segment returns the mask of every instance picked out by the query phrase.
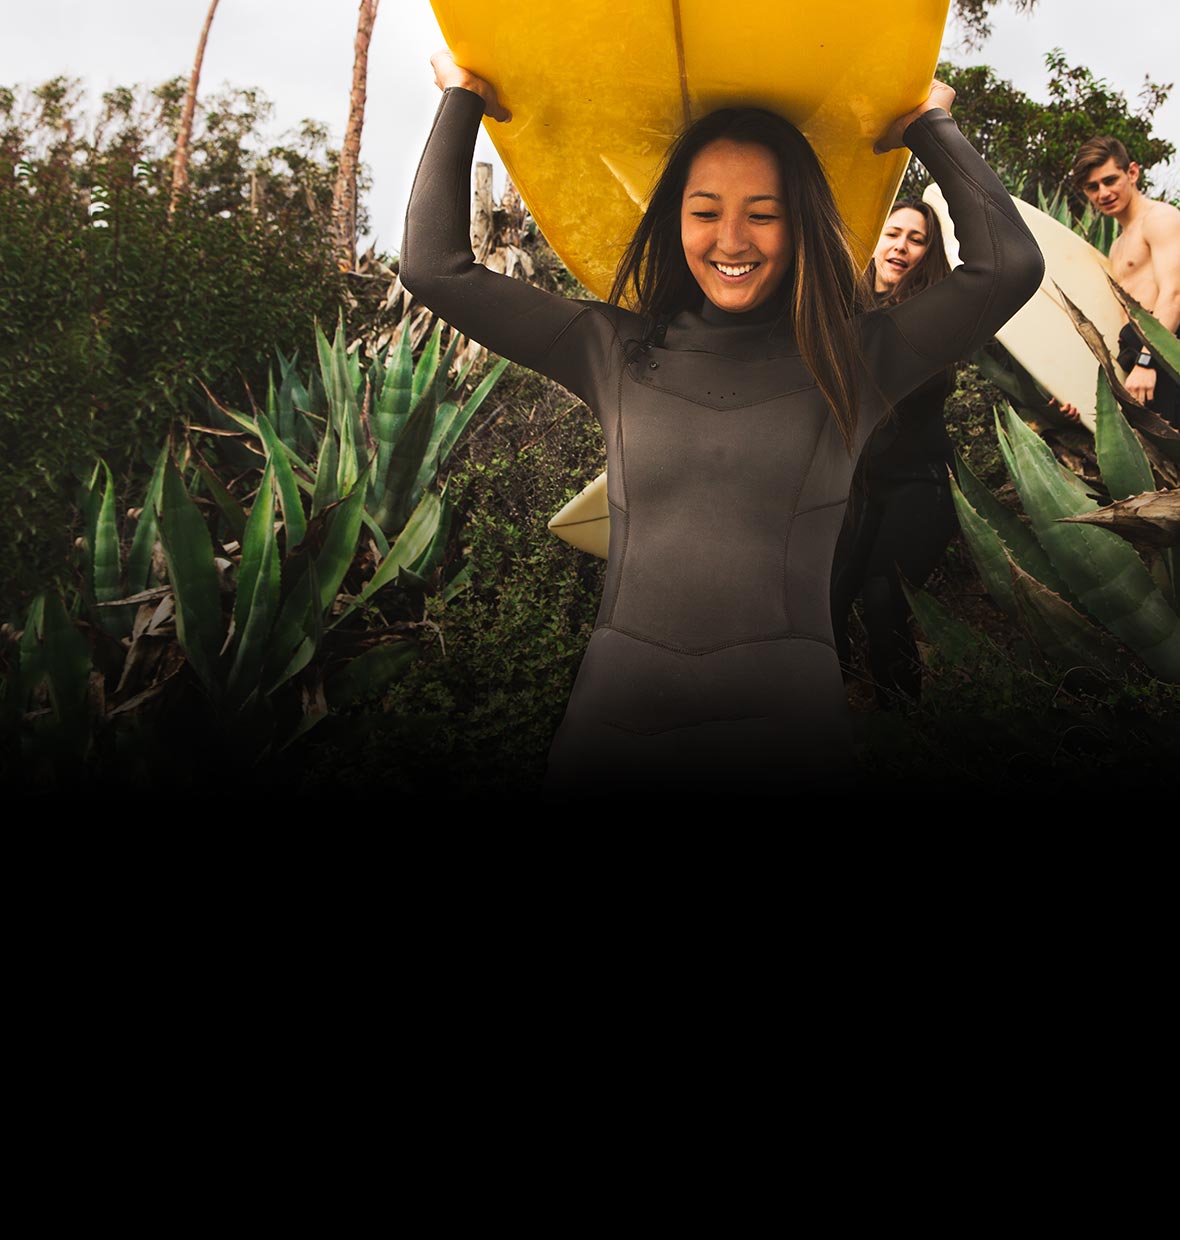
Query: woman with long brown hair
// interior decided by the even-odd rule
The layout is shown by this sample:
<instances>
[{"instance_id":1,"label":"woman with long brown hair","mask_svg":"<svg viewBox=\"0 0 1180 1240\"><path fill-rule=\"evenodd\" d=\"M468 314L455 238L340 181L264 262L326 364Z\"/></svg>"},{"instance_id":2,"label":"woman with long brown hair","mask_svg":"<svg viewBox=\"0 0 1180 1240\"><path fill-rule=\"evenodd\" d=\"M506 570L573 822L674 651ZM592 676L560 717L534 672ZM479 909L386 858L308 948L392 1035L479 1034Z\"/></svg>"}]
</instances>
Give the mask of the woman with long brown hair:
<instances>
[{"instance_id":1,"label":"woman with long brown hair","mask_svg":"<svg viewBox=\"0 0 1180 1240\"><path fill-rule=\"evenodd\" d=\"M868 661L878 703L887 710L900 699L917 700L921 673L902 581L920 588L936 565L958 527L948 479L954 454L944 421L944 406L954 387L954 367L946 367L901 400L868 440L857 467L849 505L832 568L832 622L837 651L846 667L851 659L847 627L853 603L859 595L868 643ZM894 203L867 271L878 307L900 305L950 275L938 217L925 202L908 200Z\"/></svg>"},{"instance_id":2,"label":"woman with long brown hair","mask_svg":"<svg viewBox=\"0 0 1180 1240\"><path fill-rule=\"evenodd\" d=\"M476 266L468 242L469 169L480 117L506 118L493 87L440 53L432 61L444 97L415 181L400 261L403 284L456 327L501 354L547 374L585 401L598 417L606 438L611 539L603 603L563 721L550 753L550 787L595 792L690 792L705 786L735 794L845 773L852 762L847 707L829 619L829 573L857 454L889 406L990 336L1037 289L1042 270L1041 256L998 181L960 135L946 112L954 92L936 83L925 103L890 126L878 149L909 144L939 181L951 206L966 262L952 277L895 307L870 306L823 171L805 139L784 119L756 109L727 109L693 124L672 148L641 226L620 267L613 304L564 300Z\"/></svg>"}]
</instances>

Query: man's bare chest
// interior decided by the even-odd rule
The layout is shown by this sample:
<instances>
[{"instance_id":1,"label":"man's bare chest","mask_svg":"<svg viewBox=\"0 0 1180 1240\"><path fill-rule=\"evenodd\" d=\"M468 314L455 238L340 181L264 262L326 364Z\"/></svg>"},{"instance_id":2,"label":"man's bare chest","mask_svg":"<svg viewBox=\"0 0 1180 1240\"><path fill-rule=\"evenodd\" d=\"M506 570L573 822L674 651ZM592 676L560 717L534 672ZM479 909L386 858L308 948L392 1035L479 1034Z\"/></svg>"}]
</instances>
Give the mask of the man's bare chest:
<instances>
[{"instance_id":1,"label":"man's bare chest","mask_svg":"<svg viewBox=\"0 0 1180 1240\"><path fill-rule=\"evenodd\" d=\"M1141 302L1150 306L1158 290L1152 268L1151 250L1142 233L1141 225L1137 223L1117 238L1110 252L1112 275L1117 282Z\"/></svg>"}]
</instances>

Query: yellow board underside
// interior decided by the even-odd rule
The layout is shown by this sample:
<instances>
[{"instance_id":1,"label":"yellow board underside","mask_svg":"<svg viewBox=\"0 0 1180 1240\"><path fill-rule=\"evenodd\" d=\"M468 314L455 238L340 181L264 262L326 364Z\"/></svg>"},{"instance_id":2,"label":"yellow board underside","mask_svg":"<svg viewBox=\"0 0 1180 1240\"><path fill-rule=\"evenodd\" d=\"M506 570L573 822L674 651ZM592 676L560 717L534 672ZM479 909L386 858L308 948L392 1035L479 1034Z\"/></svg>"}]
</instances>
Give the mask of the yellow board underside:
<instances>
[{"instance_id":1,"label":"yellow board underside","mask_svg":"<svg viewBox=\"0 0 1180 1240\"><path fill-rule=\"evenodd\" d=\"M743 15L721 0L520 0L507 11L484 0L431 0L445 39L458 63L492 82L514 117L507 125L485 120L489 134L539 228L568 267L593 294L606 298L622 250L636 228L644 198L669 142L690 121L724 106L750 104L782 113L802 130L820 155L862 260L867 261L907 163L907 151L873 156L872 143L891 121L925 98L937 60L949 0L913 0L889 10L862 0L831 0L825 5L786 0L753 8Z\"/></svg>"}]
</instances>

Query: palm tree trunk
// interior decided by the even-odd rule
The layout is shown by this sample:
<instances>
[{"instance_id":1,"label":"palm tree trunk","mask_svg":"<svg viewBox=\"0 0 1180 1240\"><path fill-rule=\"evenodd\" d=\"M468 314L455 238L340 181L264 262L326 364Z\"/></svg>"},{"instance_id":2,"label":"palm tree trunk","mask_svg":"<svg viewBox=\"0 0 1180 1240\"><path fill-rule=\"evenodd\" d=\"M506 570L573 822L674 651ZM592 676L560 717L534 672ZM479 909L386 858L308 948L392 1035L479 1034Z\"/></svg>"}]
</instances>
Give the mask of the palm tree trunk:
<instances>
[{"instance_id":1,"label":"palm tree trunk","mask_svg":"<svg viewBox=\"0 0 1180 1240\"><path fill-rule=\"evenodd\" d=\"M210 28L219 0L212 0L203 27L185 100L177 138L170 205L170 214L174 212L181 196L188 186L189 158L196 99L203 58Z\"/></svg>"},{"instance_id":2,"label":"palm tree trunk","mask_svg":"<svg viewBox=\"0 0 1180 1240\"><path fill-rule=\"evenodd\" d=\"M343 271L354 270L356 257L357 173L366 99L367 68L368 50L380 0L360 0L349 118L341 153L333 197L332 216L332 234L338 264Z\"/></svg>"}]
</instances>

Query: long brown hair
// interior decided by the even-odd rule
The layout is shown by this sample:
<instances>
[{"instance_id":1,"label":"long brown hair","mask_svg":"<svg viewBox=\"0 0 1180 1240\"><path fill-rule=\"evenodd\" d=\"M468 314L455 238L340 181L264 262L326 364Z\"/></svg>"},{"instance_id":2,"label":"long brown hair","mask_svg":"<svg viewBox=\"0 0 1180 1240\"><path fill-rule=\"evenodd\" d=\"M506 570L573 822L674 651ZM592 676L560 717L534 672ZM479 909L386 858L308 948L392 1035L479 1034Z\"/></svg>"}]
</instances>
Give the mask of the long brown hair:
<instances>
[{"instance_id":1,"label":"long brown hair","mask_svg":"<svg viewBox=\"0 0 1180 1240\"><path fill-rule=\"evenodd\" d=\"M851 452L856 423L861 363L851 319L868 304L867 287L857 268L846 229L817 156L803 135L787 120L760 108L732 108L715 112L690 125L671 147L645 214L618 266L609 300L617 304L627 303L654 321L667 320L682 311L699 307L704 296L686 262L681 239L682 199L692 161L704 147L720 139L762 146L773 155L779 172L794 249L794 262L778 295L785 315L791 317L800 351L830 409L846 448Z\"/></svg>"},{"instance_id":2,"label":"long brown hair","mask_svg":"<svg viewBox=\"0 0 1180 1240\"><path fill-rule=\"evenodd\" d=\"M896 305L950 275L950 267L946 257L941 226L937 215L929 205L921 200L902 199L894 202L885 223L902 209L912 210L922 216L927 239L927 247L921 259L905 273L901 281L877 303L882 306ZM867 274L870 288L875 288L876 260L871 258Z\"/></svg>"}]
</instances>

